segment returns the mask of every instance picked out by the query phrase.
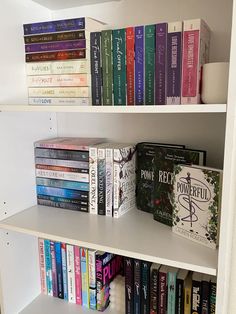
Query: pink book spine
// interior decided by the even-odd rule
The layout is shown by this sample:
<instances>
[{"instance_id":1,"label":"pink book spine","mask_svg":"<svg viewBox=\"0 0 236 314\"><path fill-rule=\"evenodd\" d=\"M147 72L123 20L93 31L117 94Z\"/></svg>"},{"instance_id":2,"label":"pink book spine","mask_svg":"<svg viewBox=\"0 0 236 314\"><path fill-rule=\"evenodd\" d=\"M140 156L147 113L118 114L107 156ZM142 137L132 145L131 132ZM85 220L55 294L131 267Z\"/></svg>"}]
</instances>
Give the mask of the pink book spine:
<instances>
[{"instance_id":1,"label":"pink book spine","mask_svg":"<svg viewBox=\"0 0 236 314\"><path fill-rule=\"evenodd\" d=\"M39 258L40 272L41 290L42 293L47 295L46 278L45 260L44 249L44 241L43 239L39 239L38 241L39 251Z\"/></svg>"},{"instance_id":2,"label":"pink book spine","mask_svg":"<svg viewBox=\"0 0 236 314\"><path fill-rule=\"evenodd\" d=\"M57 282L57 278L56 261L55 255L54 242L52 241L50 241L50 250L51 254L52 268L52 279L53 295L54 297L58 297L58 291Z\"/></svg>"},{"instance_id":3,"label":"pink book spine","mask_svg":"<svg viewBox=\"0 0 236 314\"><path fill-rule=\"evenodd\" d=\"M76 300L76 304L82 305L82 301L81 290L82 289L81 284L81 275L80 252L80 248L78 246L74 246L74 251L75 269L75 282Z\"/></svg>"},{"instance_id":4,"label":"pink book spine","mask_svg":"<svg viewBox=\"0 0 236 314\"><path fill-rule=\"evenodd\" d=\"M70 74L68 75L53 75L33 76L28 76L27 81L28 79L28 86L31 87L70 87L89 86L91 85L90 76L87 74Z\"/></svg>"}]
</instances>

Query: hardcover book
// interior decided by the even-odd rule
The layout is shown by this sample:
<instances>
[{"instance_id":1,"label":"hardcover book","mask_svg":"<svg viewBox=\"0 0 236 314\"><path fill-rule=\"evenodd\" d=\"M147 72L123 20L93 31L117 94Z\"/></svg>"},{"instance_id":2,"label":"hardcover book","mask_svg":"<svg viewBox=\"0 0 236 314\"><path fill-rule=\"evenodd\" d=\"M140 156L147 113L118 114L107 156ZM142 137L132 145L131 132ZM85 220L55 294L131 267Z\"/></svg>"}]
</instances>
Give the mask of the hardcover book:
<instances>
[{"instance_id":1,"label":"hardcover book","mask_svg":"<svg viewBox=\"0 0 236 314\"><path fill-rule=\"evenodd\" d=\"M175 174L173 182L174 189L173 192L173 224L172 231L188 239L214 249L217 247L218 241L218 233L220 209L222 178L222 170L204 167L176 165L175 169Z\"/></svg>"},{"instance_id":2,"label":"hardcover book","mask_svg":"<svg viewBox=\"0 0 236 314\"><path fill-rule=\"evenodd\" d=\"M154 219L162 223L172 226L173 204L172 197L174 177L174 166L177 164L196 164L203 165L205 162L205 158L206 152L202 151L184 149L170 148L161 146L156 148L155 167L155 176L153 197L154 197L153 203L154 205Z\"/></svg>"},{"instance_id":3,"label":"hardcover book","mask_svg":"<svg viewBox=\"0 0 236 314\"><path fill-rule=\"evenodd\" d=\"M101 32L101 36L102 56L102 63L103 83L103 105L112 105L113 103L112 85L113 81L113 76L112 45L112 30L106 30Z\"/></svg>"},{"instance_id":4,"label":"hardcover book","mask_svg":"<svg viewBox=\"0 0 236 314\"><path fill-rule=\"evenodd\" d=\"M102 78L101 57L101 32L92 32L90 35L90 43L91 65L92 85L92 105L96 106L97 105L102 105Z\"/></svg>"},{"instance_id":5,"label":"hardcover book","mask_svg":"<svg viewBox=\"0 0 236 314\"><path fill-rule=\"evenodd\" d=\"M154 105L155 101L154 92L155 88L154 83L155 85L155 55L156 51L155 46L155 25L146 25L145 28L145 105Z\"/></svg>"},{"instance_id":6,"label":"hardcover book","mask_svg":"<svg viewBox=\"0 0 236 314\"><path fill-rule=\"evenodd\" d=\"M128 27L126 30L126 61L127 67L126 71L127 91L127 105L133 105L135 104L134 91L134 82L135 72L134 66L135 62L135 58L134 54L135 54L134 50L135 44L135 36L134 27Z\"/></svg>"},{"instance_id":7,"label":"hardcover book","mask_svg":"<svg viewBox=\"0 0 236 314\"><path fill-rule=\"evenodd\" d=\"M144 26L137 26L139 27L135 27L135 104L138 105L144 105Z\"/></svg>"}]
</instances>

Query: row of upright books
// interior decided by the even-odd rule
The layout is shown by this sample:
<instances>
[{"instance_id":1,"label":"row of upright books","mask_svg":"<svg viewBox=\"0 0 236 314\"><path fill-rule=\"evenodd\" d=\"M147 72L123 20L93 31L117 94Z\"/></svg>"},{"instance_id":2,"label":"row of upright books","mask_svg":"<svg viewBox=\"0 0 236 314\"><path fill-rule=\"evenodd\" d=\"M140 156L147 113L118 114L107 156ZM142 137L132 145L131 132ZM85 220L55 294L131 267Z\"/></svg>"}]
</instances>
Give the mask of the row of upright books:
<instances>
[{"instance_id":1,"label":"row of upright books","mask_svg":"<svg viewBox=\"0 0 236 314\"><path fill-rule=\"evenodd\" d=\"M208 275L167 266L129 258L125 258L125 277L126 305L125 314L201 314L214 314L216 306L216 277Z\"/></svg>"},{"instance_id":2,"label":"row of upright books","mask_svg":"<svg viewBox=\"0 0 236 314\"><path fill-rule=\"evenodd\" d=\"M62 299L71 303L75 303L94 310L103 311L108 307L110 302L109 297L109 285L117 275L123 272L123 257L110 253L83 248L68 244L39 238L38 242L39 246L39 259L40 271L41 289L44 294Z\"/></svg>"}]
</instances>

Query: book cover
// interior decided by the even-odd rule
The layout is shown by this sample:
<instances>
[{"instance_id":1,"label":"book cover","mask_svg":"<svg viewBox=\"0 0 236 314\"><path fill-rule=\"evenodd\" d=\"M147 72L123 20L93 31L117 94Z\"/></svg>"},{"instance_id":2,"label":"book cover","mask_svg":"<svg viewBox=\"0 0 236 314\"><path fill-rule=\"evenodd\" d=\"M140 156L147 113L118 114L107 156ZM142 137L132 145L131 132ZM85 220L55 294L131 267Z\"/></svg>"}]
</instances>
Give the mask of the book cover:
<instances>
[{"instance_id":1,"label":"book cover","mask_svg":"<svg viewBox=\"0 0 236 314\"><path fill-rule=\"evenodd\" d=\"M88 260L89 278L89 298L90 308L94 310L96 310L97 306L96 295L96 251L94 250L89 249L88 252Z\"/></svg>"},{"instance_id":2,"label":"book cover","mask_svg":"<svg viewBox=\"0 0 236 314\"><path fill-rule=\"evenodd\" d=\"M59 242L54 242L55 256L56 260L56 264L57 282L58 294L58 298L64 299L64 289L63 280L62 263L61 247L61 243Z\"/></svg>"},{"instance_id":3,"label":"book cover","mask_svg":"<svg viewBox=\"0 0 236 314\"><path fill-rule=\"evenodd\" d=\"M150 312L150 271L151 263L146 261L142 261L141 264L141 287L141 314L149 314Z\"/></svg>"},{"instance_id":4,"label":"book cover","mask_svg":"<svg viewBox=\"0 0 236 314\"><path fill-rule=\"evenodd\" d=\"M52 33L36 35L24 36L24 43L27 44L46 43L57 41L63 41L78 40L82 40L87 38L88 36L86 31L85 30L81 30L79 31L70 31L66 32Z\"/></svg>"},{"instance_id":5,"label":"book cover","mask_svg":"<svg viewBox=\"0 0 236 314\"><path fill-rule=\"evenodd\" d=\"M203 273L201 285L203 286L201 288L202 292L201 309L201 314L209 314L210 312L210 275L204 274Z\"/></svg>"},{"instance_id":6,"label":"book cover","mask_svg":"<svg viewBox=\"0 0 236 314\"><path fill-rule=\"evenodd\" d=\"M30 53L25 54L25 61L28 62L41 62L58 60L83 59L88 58L88 56L86 54L86 49L75 49L77 50L73 50L50 52L32 53L28 54Z\"/></svg>"},{"instance_id":7,"label":"book cover","mask_svg":"<svg viewBox=\"0 0 236 314\"><path fill-rule=\"evenodd\" d=\"M91 103L90 98L86 97L88 98L63 98L57 97L59 98L41 97L29 97L28 100L28 104L31 105L48 105L57 106L61 105L68 106L87 106L91 105Z\"/></svg>"},{"instance_id":8,"label":"book cover","mask_svg":"<svg viewBox=\"0 0 236 314\"><path fill-rule=\"evenodd\" d=\"M89 155L88 151L83 151L69 150L59 149L35 148L35 157L48 158L56 159L60 159L71 160L88 162L89 160Z\"/></svg>"},{"instance_id":9,"label":"book cover","mask_svg":"<svg viewBox=\"0 0 236 314\"><path fill-rule=\"evenodd\" d=\"M127 105L133 105L135 104L135 100L134 95L135 95L134 90L135 67L134 68L135 62L135 34L134 27L130 27L126 28L126 71L127 91Z\"/></svg>"},{"instance_id":10,"label":"book cover","mask_svg":"<svg viewBox=\"0 0 236 314\"><path fill-rule=\"evenodd\" d=\"M37 196L37 201L38 205L48 206L53 207L65 209L78 211L87 212L88 212L88 205L84 205L67 202L55 201L51 200L51 196L50 199L46 199L44 196L40 195Z\"/></svg>"},{"instance_id":11,"label":"book cover","mask_svg":"<svg viewBox=\"0 0 236 314\"><path fill-rule=\"evenodd\" d=\"M57 276L56 259L54 243L54 241L50 241L50 252L51 256L52 272L52 285L53 295L54 297L58 297L58 289Z\"/></svg>"},{"instance_id":12,"label":"book cover","mask_svg":"<svg viewBox=\"0 0 236 314\"><path fill-rule=\"evenodd\" d=\"M158 314L158 296L159 289L158 285L159 283L158 278L159 274L159 270L161 266L162 265L154 263L151 265L150 274L150 314Z\"/></svg>"},{"instance_id":13,"label":"book cover","mask_svg":"<svg viewBox=\"0 0 236 314\"><path fill-rule=\"evenodd\" d=\"M184 283L188 275L189 271L187 270L180 269L177 275L176 284L176 304L175 313L178 314L184 314Z\"/></svg>"},{"instance_id":14,"label":"book cover","mask_svg":"<svg viewBox=\"0 0 236 314\"><path fill-rule=\"evenodd\" d=\"M187 20L183 22L183 49L182 72L182 83L181 104L195 104L200 103L200 92L201 84L202 68L203 64L209 62L210 35L210 30L207 24L203 20L199 19L192 20Z\"/></svg>"},{"instance_id":15,"label":"book cover","mask_svg":"<svg viewBox=\"0 0 236 314\"><path fill-rule=\"evenodd\" d=\"M167 105L179 105L181 102L181 83L182 61L182 22L174 22L168 23L167 46Z\"/></svg>"},{"instance_id":16,"label":"book cover","mask_svg":"<svg viewBox=\"0 0 236 314\"><path fill-rule=\"evenodd\" d=\"M91 58L90 56L91 62L91 66L92 86L92 105L102 105L102 78L101 57L101 32L92 32L90 35L90 50Z\"/></svg>"},{"instance_id":17,"label":"book cover","mask_svg":"<svg viewBox=\"0 0 236 314\"><path fill-rule=\"evenodd\" d=\"M156 60L155 87L155 104L158 105L165 105L166 103L166 75L167 43L167 23L160 23L156 25Z\"/></svg>"},{"instance_id":18,"label":"book cover","mask_svg":"<svg viewBox=\"0 0 236 314\"><path fill-rule=\"evenodd\" d=\"M67 269L66 252L66 245L65 243L61 243L61 251L62 267L62 272L63 284L64 300L67 300L68 302L68 286L67 273Z\"/></svg>"},{"instance_id":19,"label":"book cover","mask_svg":"<svg viewBox=\"0 0 236 314\"><path fill-rule=\"evenodd\" d=\"M81 280L81 268L80 253L80 249L78 246L74 246L74 255L75 273L75 290L76 300L76 304L82 305L82 298L81 291L82 293Z\"/></svg>"},{"instance_id":20,"label":"book cover","mask_svg":"<svg viewBox=\"0 0 236 314\"><path fill-rule=\"evenodd\" d=\"M201 284L202 278L202 274L194 272L192 276L192 313L199 314L201 314L201 310L202 294L202 288Z\"/></svg>"},{"instance_id":21,"label":"book cover","mask_svg":"<svg viewBox=\"0 0 236 314\"><path fill-rule=\"evenodd\" d=\"M159 270L159 284L158 291L159 289L158 307L158 313L161 314L166 314L167 308L167 287L167 280L168 266L162 265Z\"/></svg>"},{"instance_id":22,"label":"book cover","mask_svg":"<svg viewBox=\"0 0 236 314\"><path fill-rule=\"evenodd\" d=\"M45 253L44 240L40 238L39 237L38 241L39 259L40 273L41 291L42 293L47 295L47 291L46 274L45 256Z\"/></svg>"},{"instance_id":23,"label":"book cover","mask_svg":"<svg viewBox=\"0 0 236 314\"><path fill-rule=\"evenodd\" d=\"M28 76L27 79L28 87L83 87L90 86L91 84L91 79L90 75L86 74L71 74L67 75L66 74L62 75L50 75L32 76Z\"/></svg>"},{"instance_id":24,"label":"book cover","mask_svg":"<svg viewBox=\"0 0 236 314\"><path fill-rule=\"evenodd\" d=\"M88 192L89 190L89 183L79 182L74 181L58 180L54 179L44 178L37 177L36 179L36 183L37 185L41 185L51 187L66 189L69 189L83 191Z\"/></svg>"},{"instance_id":25,"label":"book cover","mask_svg":"<svg viewBox=\"0 0 236 314\"><path fill-rule=\"evenodd\" d=\"M172 197L174 178L174 166L177 164L190 164L203 165L205 161L205 157L206 153L203 151L192 150L172 148L164 147L161 146L156 148L155 167L155 176L153 197L154 197L153 203L154 205L154 219L162 223L172 226L173 206L173 201Z\"/></svg>"},{"instance_id":26,"label":"book cover","mask_svg":"<svg viewBox=\"0 0 236 314\"><path fill-rule=\"evenodd\" d=\"M190 271L187 277L184 282L184 314L192 314L191 310L192 294L192 274Z\"/></svg>"},{"instance_id":27,"label":"book cover","mask_svg":"<svg viewBox=\"0 0 236 314\"><path fill-rule=\"evenodd\" d=\"M142 289L141 280L141 260L134 259L133 262L134 266L134 276L133 274L134 280L133 296L134 302L134 313L136 314L140 314L141 312L141 287Z\"/></svg>"},{"instance_id":28,"label":"book cover","mask_svg":"<svg viewBox=\"0 0 236 314\"><path fill-rule=\"evenodd\" d=\"M133 276L134 268L134 262L132 258L125 257L124 261L125 281L125 313L128 314L133 314L134 312L134 274Z\"/></svg>"},{"instance_id":29,"label":"book cover","mask_svg":"<svg viewBox=\"0 0 236 314\"><path fill-rule=\"evenodd\" d=\"M76 303L75 283L75 274L74 255L74 246L72 245L67 244L66 247L67 268L68 287L68 301L71 303Z\"/></svg>"},{"instance_id":30,"label":"book cover","mask_svg":"<svg viewBox=\"0 0 236 314\"><path fill-rule=\"evenodd\" d=\"M113 152L114 162L114 166L113 170L114 172L113 193L113 197L114 217L118 218L124 214L135 206L135 193L136 175L135 171L136 167L136 150L135 146L126 144L121 144L116 147Z\"/></svg>"},{"instance_id":31,"label":"book cover","mask_svg":"<svg viewBox=\"0 0 236 314\"><path fill-rule=\"evenodd\" d=\"M44 240L45 260L46 277L47 293L49 296L53 296L52 279L52 263L50 247L50 240Z\"/></svg>"},{"instance_id":32,"label":"book cover","mask_svg":"<svg viewBox=\"0 0 236 314\"><path fill-rule=\"evenodd\" d=\"M105 197L106 181L105 183L106 175L106 165L105 152L105 148L103 147L99 147L98 150L98 183L97 187L98 191L98 214L101 215L105 215L106 213L106 207L105 209L106 202Z\"/></svg>"},{"instance_id":33,"label":"book cover","mask_svg":"<svg viewBox=\"0 0 236 314\"><path fill-rule=\"evenodd\" d=\"M76 199L79 199L87 201L88 199L88 192L82 191L73 190L56 188L52 187L41 186L37 186L37 194L44 195L60 197Z\"/></svg>"},{"instance_id":34,"label":"book cover","mask_svg":"<svg viewBox=\"0 0 236 314\"><path fill-rule=\"evenodd\" d=\"M126 105L126 30L124 29L116 29L118 30L113 30L112 37L113 37L112 42L113 40L113 83L114 101L114 105Z\"/></svg>"},{"instance_id":35,"label":"book cover","mask_svg":"<svg viewBox=\"0 0 236 314\"><path fill-rule=\"evenodd\" d=\"M37 97L48 97L52 98L57 97L66 97L70 98L83 97L90 97L90 87L85 86L87 87L29 87L28 90L28 96L32 98Z\"/></svg>"},{"instance_id":36,"label":"book cover","mask_svg":"<svg viewBox=\"0 0 236 314\"><path fill-rule=\"evenodd\" d=\"M209 294L210 309L209 314L215 314L216 308L216 278L215 276L211 276L210 285L210 296Z\"/></svg>"},{"instance_id":37,"label":"book cover","mask_svg":"<svg viewBox=\"0 0 236 314\"><path fill-rule=\"evenodd\" d=\"M155 25L146 25L145 28L145 105L154 105L155 101L155 85L154 87L155 81L155 55L156 51L155 42L155 31L156 33Z\"/></svg>"},{"instance_id":38,"label":"book cover","mask_svg":"<svg viewBox=\"0 0 236 314\"><path fill-rule=\"evenodd\" d=\"M113 72L112 41L112 30L105 30L101 32L101 37L102 57L102 63L103 83L103 105L112 105L113 103Z\"/></svg>"},{"instance_id":39,"label":"book cover","mask_svg":"<svg viewBox=\"0 0 236 314\"><path fill-rule=\"evenodd\" d=\"M66 50L82 49L86 49L86 40L72 40L74 41L70 41L50 42L44 43L26 44L25 47L25 52L28 53L42 52Z\"/></svg>"},{"instance_id":40,"label":"book cover","mask_svg":"<svg viewBox=\"0 0 236 314\"><path fill-rule=\"evenodd\" d=\"M113 215L113 148L108 148L108 146L105 150L106 173L106 177L105 181L106 183L105 196L105 200L106 216L112 217Z\"/></svg>"},{"instance_id":41,"label":"book cover","mask_svg":"<svg viewBox=\"0 0 236 314\"><path fill-rule=\"evenodd\" d=\"M144 26L137 26L139 27L135 27L135 104L138 105L144 105Z\"/></svg>"},{"instance_id":42,"label":"book cover","mask_svg":"<svg viewBox=\"0 0 236 314\"><path fill-rule=\"evenodd\" d=\"M82 305L88 308L89 308L89 278L88 259L88 249L84 248L80 248L80 252L81 268L81 273L82 291Z\"/></svg>"},{"instance_id":43,"label":"book cover","mask_svg":"<svg viewBox=\"0 0 236 314\"><path fill-rule=\"evenodd\" d=\"M173 224L172 231L188 239L208 247L215 249L218 243L218 232L219 222L222 180L222 170L204 167L178 165L175 168L175 174L173 184L174 188L173 193Z\"/></svg>"},{"instance_id":44,"label":"book cover","mask_svg":"<svg viewBox=\"0 0 236 314\"><path fill-rule=\"evenodd\" d=\"M167 314L175 314L176 298L176 281L178 270L178 268L172 267L168 267L167 282L168 291L167 296Z\"/></svg>"}]
</instances>

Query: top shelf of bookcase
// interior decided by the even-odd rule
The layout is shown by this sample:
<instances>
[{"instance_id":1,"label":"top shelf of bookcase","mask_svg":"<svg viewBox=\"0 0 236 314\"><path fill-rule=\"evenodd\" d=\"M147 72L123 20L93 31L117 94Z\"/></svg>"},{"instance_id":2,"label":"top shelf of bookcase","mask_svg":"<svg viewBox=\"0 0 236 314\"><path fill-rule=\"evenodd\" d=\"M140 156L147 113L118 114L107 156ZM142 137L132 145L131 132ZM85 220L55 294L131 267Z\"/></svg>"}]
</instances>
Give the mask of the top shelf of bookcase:
<instances>
[{"instance_id":1,"label":"top shelf of bookcase","mask_svg":"<svg viewBox=\"0 0 236 314\"><path fill-rule=\"evenodd\" d=\"M183 105L149 106L50 106L44 105L40 106L26 105L0 105L0 112L69 112L76 113L74 112L83 113L153 113L215 113L226 113L226 104L212 104L208 105L204 104L198 104L196 105Z\"/></svg>"},{"instance_id":2,"label":"top shelf of bookcase","mask_svg":"<svg viewBox=\"0 0 236 314\"><path fill-rule=\"evenodd\" d=\"M68 1L60 0L34 0L32 1L36 2L45 7L52 10L57 10L69 8L77 7L85 5L97 4L99 3L117 1L121 1L119 0L66 0Z\"/></svg>"}]
</instances>

